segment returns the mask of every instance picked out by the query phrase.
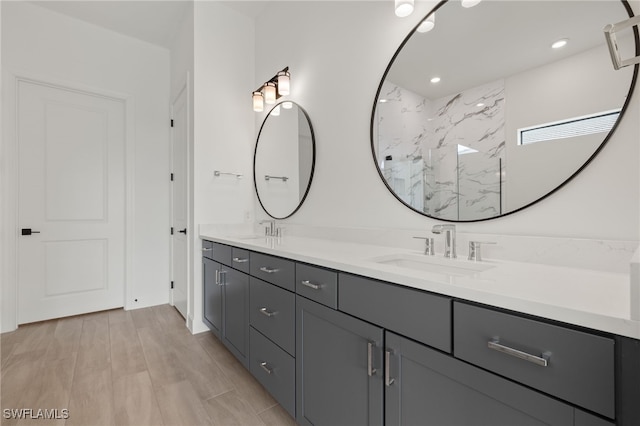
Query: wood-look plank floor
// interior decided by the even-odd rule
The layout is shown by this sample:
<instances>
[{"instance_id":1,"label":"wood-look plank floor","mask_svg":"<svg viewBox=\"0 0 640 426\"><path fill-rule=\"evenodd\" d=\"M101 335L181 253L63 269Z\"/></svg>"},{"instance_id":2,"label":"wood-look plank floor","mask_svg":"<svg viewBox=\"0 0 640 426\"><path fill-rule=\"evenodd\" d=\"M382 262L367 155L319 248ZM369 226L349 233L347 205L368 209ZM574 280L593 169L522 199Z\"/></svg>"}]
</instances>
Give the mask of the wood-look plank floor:
<instances>
[{"instance_id":1,"label":"wood-look plank floor","mask_svg":"<svg viewBox=\"0 0 640 426\"><path fill-rule=\"evenodd\" d=\"M20 326L18 330L0 335L1 362L0 367L0 424L5 425L133 425L137 426L176 425L240 425L245 426L296 425L294 421L221 343L211 332L193 336L185 327L184 318L169 304L131 311L114 310ZM31 416L37 417L37 409L58 410L58 419L7 418L5 409L33 409ZM68 410L68 419L64 415L63 408Z\"/></svg>"}]
</instances>

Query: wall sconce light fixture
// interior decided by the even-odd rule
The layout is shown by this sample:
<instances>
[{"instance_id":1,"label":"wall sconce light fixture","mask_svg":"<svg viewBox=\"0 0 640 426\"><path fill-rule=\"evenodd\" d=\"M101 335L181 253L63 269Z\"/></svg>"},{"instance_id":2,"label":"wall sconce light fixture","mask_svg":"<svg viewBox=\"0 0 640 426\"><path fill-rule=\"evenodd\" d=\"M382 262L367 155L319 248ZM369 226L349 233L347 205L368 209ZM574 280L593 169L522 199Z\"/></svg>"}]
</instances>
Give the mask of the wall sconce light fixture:
<instances>
[{"instance_id":1,"label":"wall sconce light fixture","mask_svg":"<svg viewBox=\"0 0 640 426\"><path fill-rule=\"evenodd\" d=\"M396 16L400 17L404 17L408 16L413 12L414 8L414 0L395 0L395 12Z\"/></svg>"},{"instance_id":2,"label":"wall sconce light fixture","mask_svg":"<svg viewBox=\"0 0 640 426\"><path fill-rule=\"evenodd\" d=\"M435 13L431 13L425 20L423 20L417 28L417 31L421 33L425 33L431 31L435 26Z\"/></svg>"},{"instance_id":3,"label":"wall sconce light fixture","mask_svg":"<svg viewBox=\"0 0 640 426\"><path fill-rule=\"evenodd\" d=\"M470 8L475 6L481 2L481 0L462 0L461 3L462 6L466 8Z\"/></svg>"},{"instance_id":4,"label":"wall sconce light fixture","mask_svg":"<svg viewBox=\"0 0 640 426\"><path fill-rule=\"evenodd\" d=\"M287 67L280 71L270 79L264 83L259 88L252 92L253 108L254 112L260 112L264 110L264 104L274 104L279 97L289 95L290 91L290 77L289 68Z\"/></svg>"}]
</instances>

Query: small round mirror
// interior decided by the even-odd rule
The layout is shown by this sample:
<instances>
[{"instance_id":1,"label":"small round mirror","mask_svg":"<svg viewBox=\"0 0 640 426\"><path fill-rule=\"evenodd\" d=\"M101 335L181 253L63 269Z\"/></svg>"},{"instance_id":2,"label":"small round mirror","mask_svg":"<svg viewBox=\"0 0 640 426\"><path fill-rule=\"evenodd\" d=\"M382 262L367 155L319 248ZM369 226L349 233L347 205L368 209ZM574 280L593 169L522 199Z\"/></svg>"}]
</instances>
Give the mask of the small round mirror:
<instances>
[{"instance_id":1,"label":"small round mirror","mask_svg":"<svg viewBox=\"0 0 640 426\"><path fill-rule=\"evenodd\" d=\"M265 212L274 219L284 219L290 217L300 208L308 193L312 181L315 164L315 141L313 129L308 115L304 109L294 102L290 101L284 101L275 105L267 115L262 124L258 136L254 156L254 183L258 199Z\"/></svg>"}]
</instances>

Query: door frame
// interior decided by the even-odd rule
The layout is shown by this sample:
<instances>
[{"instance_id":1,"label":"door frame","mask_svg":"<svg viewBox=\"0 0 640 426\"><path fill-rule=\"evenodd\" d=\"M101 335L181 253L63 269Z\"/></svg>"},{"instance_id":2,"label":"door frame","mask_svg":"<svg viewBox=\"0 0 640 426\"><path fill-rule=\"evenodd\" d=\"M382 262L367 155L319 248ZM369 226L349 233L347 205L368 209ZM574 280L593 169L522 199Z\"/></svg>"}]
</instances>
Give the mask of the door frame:
<instances>
[{"instance_id":1,"label":"door frame","mask_svg":"<svg viewBox=\"0 0 640 426\"><path fill-rule=\"evenodd\" d=\"M1 305L0 332L12 331L18 328L18 222L18 144L17 133L18 86L20 82L36 84L54 88L102 97L122 102L125 109L125 170L125 276L123 300L124 310L133 308L134 266L134 222L135 212L134 208L135 144L135 112L134 97L128 94L120 93L82 84L27 72L18 72L2 70L2 79L3 96L1 108L3 123L0 147L2 166L0 181L4 201L0 207L0 227L3 238L0 247L1 258L0 263L1 267L0 300Z\"/></svg>"},{"instance_id":2,"label":"door frame","mask_svg":"<svg viewBox=\"0 0 640 426\"><path fill-rule=\"evenodd\" d=\"M193 314L192 299L192 287L190 284L192 278L191 267L192 258L193 254L191 248L193 229L191 218L191 175L191 171L192 167L190 158L191 146L191 113L190 73L188 71L185 78L176 94L171 100L171 121L175 118L173 112L173 106L183 93L186 97L187 112L186 135L186 140L184 141L186 164L185 174L187 207L186 211L188 232L186 238L187 242L186 267L187 312L187 316L186 321L188 330L192 330ZM174 173L174 132L173 127L171 129L169 153L170 163L170 173ZM174 186L172 181L170 189L170 222L173 227L174 224L173 208L174 200ZM170 278L174 279L174 270L173 266L174 254L173 236L170 241ZM170 297L170 303L174 307L174 292L171 288Z\"/></svg>"}]
</instances>

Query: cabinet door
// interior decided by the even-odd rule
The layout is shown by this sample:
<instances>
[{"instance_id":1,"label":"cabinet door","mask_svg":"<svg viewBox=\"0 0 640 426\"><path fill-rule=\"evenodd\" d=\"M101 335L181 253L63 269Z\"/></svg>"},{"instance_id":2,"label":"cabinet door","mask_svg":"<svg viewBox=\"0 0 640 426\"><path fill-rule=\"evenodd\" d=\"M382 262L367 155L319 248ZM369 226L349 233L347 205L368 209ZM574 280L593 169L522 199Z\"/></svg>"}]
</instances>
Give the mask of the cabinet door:
<instances>
[{"instance_id":1,"label":"cabinet door","mask_svg":"<svg viewBox=\"0 0 640 426\"><path fill-rule=\"evenodd\" d=\"M504 379L400 336L386 331L385 367L389 377L385 378L386 386L386 425L465 425L486 426L569 425L574 425L574 408L539 393Z\"/></svg>"},{"instance_id":2,"label":"cabinet door","mask_svg":"<svg viewBox=\"0 0 640 426\"><path fill-rule=\"evenodd\" d=\"M223 267L221 274L224 285L223 312L223 341L232 353L247 366L248 364L249 330L248 320L249 320L249 276L241 272L231 268Z\"/></svg>"},{"instance_id":3,"label":"cabinet door","mask_svg":"<svg viewBox=\"0 0 640 426\"><path fill-rule=\"evenodd\" d=\"M382 344L383 334L382 329L360 320L298 296L296 300L296 316L297 320L296 341L296 419L299 424L320 426L359 425L381 425L383 421Z\"/></svg>"},{"instance_id":4,"label":"cabinet door","mask_svg":"<svg viewBox=\"0 0 640 426\"><path fill-rule=\"evenodd\" d=\"M219 284L219 280L220 264L208 258L203 258L203 320L212 331L219 336L222 328L222 288Z\"/></svg>"}]
</instances>

